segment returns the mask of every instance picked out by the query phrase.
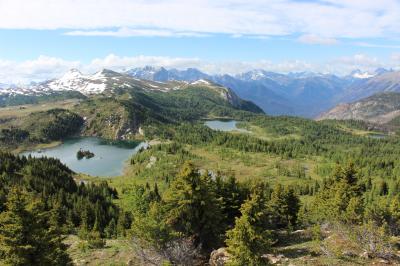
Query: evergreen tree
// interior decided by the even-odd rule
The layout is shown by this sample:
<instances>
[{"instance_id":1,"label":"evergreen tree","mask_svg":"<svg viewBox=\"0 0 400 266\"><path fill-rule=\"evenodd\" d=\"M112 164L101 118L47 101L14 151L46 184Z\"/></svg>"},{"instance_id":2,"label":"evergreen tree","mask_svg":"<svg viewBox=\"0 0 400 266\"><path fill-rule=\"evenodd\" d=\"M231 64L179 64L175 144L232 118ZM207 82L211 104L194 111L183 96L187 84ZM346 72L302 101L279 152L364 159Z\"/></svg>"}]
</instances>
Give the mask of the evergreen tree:
<instances>
[{"instance_id":1,"label":"evergreen tree","mask_svg":"<svg viewBox=\"0 0 400 266\"><path fill-rule=\"evenodd\" d=\"M358 184L357 173L353 163L349 163L343 168L338 165L335 171L333 180L329 180L325 186L316 196L313 203L311 216L313 220L321 222L324 221L340 221L344 222L349 221L357 222L362 219L363 207L362 195L364 190L362 186Z\"/></svg>"},{"instance_id":2,"label":"evergreen tree","mask_svg":"<svg viewBox=\"0 0 400 266\"><path fill-rule=\"evenodd\" d=\"M175 238L180 235L173 231L169 224L165 222L166 212L165 214L166 209L158 202L154 202L150 204L149 212L140 216L134 216L134 221L131 232L133 233L134 237L138 238L139 242L144 246L149 246L154 247L158 250L163 250L168 243Z\"/></svg>"},{"instance_id":3,"label":"evergreen tree","mask_svg":"<svg viewBox=\"0 0 400 266\"><path fill-rule=\"evenodd\" d=\"M44 203L40 202L35 203L31 211L35 221L31 226L31 230L34 232L36 241L36 249L34 261L34 265L49 266L55 265L59 266L71 264L71 260L67 252L67 245L62 242L66 239L63 235L63 231L59 224L59 213L57 209L55 209L49 212L44 209Z\"/></svg>"},{"instance_id":4,"label":"evergreen tree","mask_svg":"<svg viewBox=\"0 0 400 266\"><path fill-rule=\"evenodd\" d=\"M6 265L38 265L42 266L59 265L69 265L71 261L66 251L67 247L63 242L62 232L58 226L56 210L52 214L44 209L44 204L25 192L22 192L20 188L12 188L8 196L7 210L0 214L0 260Z\"/></svg>"},{"instance_id":5,"label":"evergreen tree","mask_svg":"<svg viewBox=\"0 0 400 266\"><path fill-rule=\"evenodd\" d=\"M271 224L273 224L278 228L285 228L289 226L296 226L297 220L298 212L300 208L300 201L293 189L288 187L284 188L282 185L278 184L273 191L271 195L271 199L267 205L269 209L271 217Z\"/></svg>"},{"instance_id":6,"label":"evergreen tree","mask_svg":"<svg viewBox=\"0 0 400 266\"><path fill-rule=\"evenodd\" d=\"M217 200L210 177L206 174L201 175L190 163L186 163L181 172L171 184L170 188L166 191L164 199L167 210L167 223L171 225L173 229L187 236L194 236L197 242L202 245L205 249L218 246L223 232L222 218L220 202Z\"/></svg>"},{"instance_id":7,"label":"evergreen tree","mask_svg":"<svg viewBox=\"0 0 400 266\"><path fill-rule=\"evenodd\" d=\"M33 239L31 227L33 220L31 213L27 209L27 199L25 194L18 188L12 188L7 196L6 210L0 214L0 256L2 264L7 265L19 266L32 265L33 258L35 251L35 247L32 242Z\"/></svg>"},{"instance_id":8,"label":"evergreen tree","mask_svg":"<svg viewBox=\"0 0 400 266\"><path fill-rule=\"evenodd\" d=\"M234 177L229 177L227 181L223 181L221 177L217 176L215 183L215 191L218 198L221 202L222 212L226 224L229 228L233 227L235 221L235 217L240 216L240 207L248 195L248 191L239 183L237 181Z\"/></svg>"},{"instance_id":9,"label":"evergreen tree","mask_svg":"<svg viewBox=\"0 0 400 266\"><path fill-rule=\"evenodd\" d=\"M261 256L269 251L273 242L271 234L270 226L268 222L268 213L265 207L266 203L264 197L257 192L253 192L248 200L243 203L240 209L241 213L240 217L236 218L234 228L226 232L227 240L226 238L227 249L231 257L230 265L240 266L245 265L251 266L266 265L267 261L261 257Z\"/></svg>"}]
</instances>

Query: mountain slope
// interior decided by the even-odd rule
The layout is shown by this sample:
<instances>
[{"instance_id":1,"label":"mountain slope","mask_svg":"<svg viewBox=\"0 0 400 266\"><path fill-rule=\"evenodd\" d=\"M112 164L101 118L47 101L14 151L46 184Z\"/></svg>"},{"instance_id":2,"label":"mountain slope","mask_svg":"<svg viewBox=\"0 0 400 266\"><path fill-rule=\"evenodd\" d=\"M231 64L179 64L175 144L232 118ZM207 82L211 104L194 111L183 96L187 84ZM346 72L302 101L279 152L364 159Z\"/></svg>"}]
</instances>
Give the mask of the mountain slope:
<instances>
[{"instance_id":1,"label":"mountain slope","mask_svg":"<svg viewBox=\"0 0 400 266\"><path fill-rule=\"evenodd\" d=\"M182 82L172 81L162 82L140 79L124 74L105 69L92 75L84 75L76 69L72 69L59 79L50 80L28 87L19 87L4 89L0 90L0 104L5 105L9 105L25 103L33 103L33 97L54 97L62 95L66 97L73 97L82 98L97 95L113 95L125 90L143 90L149 92L169 92L177 90L183 90L195 86L201 89L207 88L212 91L218 94L221 98L230 103L233 107L260 112L261 110L253 104L241 99L231 90L210 81L202 79L191 82ZM187 73L195 70L188 69Z\"/></svg>"},{"instance_id":2,"label":"mountain slope","mask_svg":"<svg viewBox=\"0 0 400 266\"><path fill-rule=\"evenodd\" d=\"M168 123L178 123L198 120L207 117L239 117L243 112L263 113L262 109L251 102L243 100L230 89L207 80L198 80L190 83L178 81L158 82L138 79L127 75L108 70L103 70L93 75L85 76L76 70L71 70L61 78L49 81L27 88L16 88L1 95L0 99L3 99L3 104L18 103L15 99L25 99L27 103L35 103L33 100L55 97L66 94L82 99L70 111L80 115L85 122L82 128L82 134L86 135L103 137L111 139L121 139L132 138L139 132L141 127L158 125ZM16 123L10 122L10 126Z\"/></svg>"},{"instance_id":3,"label":"mountain slope","mask_svg":"<svg viewBox=\"0 0 400 266\"><path fill-rule=\"evenodd\" d=\"M189 68L185 70L159 68L149 66L142 68L136 68L120 73L109 70L103 70L91 75L84 75L75 68L60 78L24 87L13 86L9 88L0 88L0 106L30 103L36 103L54 99L82 98L94 95L113 95L118 90L139 88L149 91L157 91L168 92L182 89L197 82L211 83L207 85L216 87L218 83L228 89L226 96L222 90L220 95L235 104L237 108L241 108L239 102L234 100L238 97L251 101L259 106L267 113L273 115L292 115L312 118L340 103L347 103L367 97L379 92L394 91L400 91L400 73L392 70L378 69L373 72L365 72L358 70L353 71L350 75L343 77L333 75L308 72L281 74L258 69L235 75L210 75L193 68Z\"/></svg>"},{"instance_id":4,"label":"mountain slope","mask_svg":"<svg viewBox=\"0 0 400 266\"><path fill-rule=\"evenodd\" d=\"M349 120L347 119L362 120L382 124L387 123L396 117L400 115L400 93L394 92L387 92L385 93L379 93L355 102L346 104L341 104L326 112L322 114L318 117L318 120L328 119Z\"/></svg>"},{"instance_id":5,"label":"mountain slope","mask_svg":"<svg viewBox=\"0 0 400 266\"><path fill-rule=\"evenodd\" d=\"M364 98L380 92L400 92L400 71L380 71L381 74L378 74L370 78L358 80L358 82L354 82L348 86L340 97L341 101L349 102Z\"/></svg>"},{"instance_id":6,"label":"mountain slope","mask_svg":"<svg viewBox=\"0 0 400 266\"><path fill-rule=\"evenodd\" d=\"M242 98L252 101L262 108L267 113L273 115L293 115L307 117L314 117L340 103L347 103L358 100L371 95L375 93L389 91L400 91L400 72L379 68L374 71L370 72L355 70L349 75L341 77L335 75L305 72L282 74L258 69L246 72L236 75L209 75L196 69L181 70L149 67L144 67L126 71L127 74L135 77L159 81L175 80L192 82L197 79L207 79L232 89Z\"/></svg>"},{"instance_id":7,"label":"mountain slope","mask_svg":"<svg viewBox=\"0 0 400 266\"><path fill-rule=\"evenodd\" d=\"M262 108L267 113L273 115L296 115L308 117L313 117L322 111L335 105L336 95L340 94L345 86L351 82L333 75L326 75L307 72L297 73L282 74L260 70L249 71L235 76L229 75L209 75L195 69L180 70L174 69L168 70L164 68L143 67L127 71L126 73L134 77L148 79L157 81L176 80L191 82L196 79L207 79L232 89L242 98L252 101Z\"/></svg>"}]
</instances>

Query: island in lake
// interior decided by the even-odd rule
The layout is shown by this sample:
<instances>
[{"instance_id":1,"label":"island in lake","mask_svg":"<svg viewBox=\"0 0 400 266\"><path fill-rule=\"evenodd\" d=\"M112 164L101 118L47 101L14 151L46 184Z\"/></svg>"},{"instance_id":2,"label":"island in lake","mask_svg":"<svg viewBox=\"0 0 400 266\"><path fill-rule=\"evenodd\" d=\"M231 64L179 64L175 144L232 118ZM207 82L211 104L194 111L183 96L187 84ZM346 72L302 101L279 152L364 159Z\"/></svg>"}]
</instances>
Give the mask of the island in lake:
<instances>
[{"instance_id":1,"label":"island in lake","mask_svg":"<svg viewBox=\"0 0 400 266\"><path fill-rule=\"evenodd\" d=\"M84 158L89 159L95 156L96 155L92 152L88 150L84 150L80 149L77 153L77 159L80 160Z\"/></svg>"}]
</instances>

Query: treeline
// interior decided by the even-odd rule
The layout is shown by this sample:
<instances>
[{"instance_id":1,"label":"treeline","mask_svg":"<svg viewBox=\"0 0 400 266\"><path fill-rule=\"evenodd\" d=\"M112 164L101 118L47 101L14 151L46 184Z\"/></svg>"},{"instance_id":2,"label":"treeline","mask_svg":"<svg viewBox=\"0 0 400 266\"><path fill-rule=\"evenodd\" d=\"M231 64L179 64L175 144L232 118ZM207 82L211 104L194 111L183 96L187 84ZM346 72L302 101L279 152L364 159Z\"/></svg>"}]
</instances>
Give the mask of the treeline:
<instances>
[{"instance_id":1,"label":"treeline","mask_svg":"<svg viewBox=\"0 0 400 266\"><path fill-rule=\"evenodd\" d=\"M70 170L56 159L44 158L19 157L7 153L0 153L0 261L13 265L55 265L37 261L43 255L39 254L46 248L51 250L52 246L47 246L40 241L49 241L58 243L54 251L66 249L61 243L62 239L61 235L72 233L78 234L84 239L97 243L104 237L112 237L125 234L125 230L130 227L131 216L119 210L113 202L118 196L116 191L108 186L105 181L98 184L76 184ZM46 234L54 240L45 239ZM24 248L29 246L30 250L25 252ZM54 253L47 256L56 256ZM56 265L66 265L61 263Z\"/></svg>"},{"instance_id":2,"label":"treeline","mask_svg":"<svg viewBox=\"0 0 400 266\"><path fill-rule=\"evenodd\" d=\"M358 136L339 129L335 126L304 119L288 117L278 118L264 117L259 117L251 121L266 130L271 130L267 121L275 121L276 126L288 129L295 128L286 134L300 134L297 138L293 138L270 140L263 140L253 136L244 134L233 134L226 132L215 131L203 125L197 124L182 124L178 126L165 126L157 128L151 128L145 133L150 137L157 136L161 138L192 145L200 145L221 146L239 150L245 152L261 152L280 156L283 158L311 158L314 156L320 156L331 162L344 163L351 160L358 166L360 172L366 177L370 177L374 179L379 178L389 181L397 178L400 174L400 139L395 137L380 139L364 136ZM286 128L285 124L291 125Z\"/></svg>"}]
</instances>

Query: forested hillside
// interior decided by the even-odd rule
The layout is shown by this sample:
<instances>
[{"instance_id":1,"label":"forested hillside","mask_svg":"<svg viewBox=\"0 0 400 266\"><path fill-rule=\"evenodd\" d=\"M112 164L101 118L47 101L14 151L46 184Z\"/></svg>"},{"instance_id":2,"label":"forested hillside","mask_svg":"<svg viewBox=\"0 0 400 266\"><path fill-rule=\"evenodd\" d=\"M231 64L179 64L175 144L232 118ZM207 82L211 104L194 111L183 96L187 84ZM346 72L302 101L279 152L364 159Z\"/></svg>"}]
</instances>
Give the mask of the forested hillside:
<instances>
[{"instance_id":1,"label":"forested hillside","mask_svg":"<svg viewBox=\"0 0 400 266\"><path fill-rule=\"evenodd\" d=\"M278 117L267 116L255 105L230 95L223 87L201 83L166 92L147 90L140 88L114 88L111 94L96 94L83 99L1 109L1 148L16 151L33 145L61 141L71 136L96 136L112 140L145 140L149 143L128 161L122 176L103 179L72 172L67 166L52 158L35 159L2 153L0 157L1 182L0 205L0 261L10 265L60 265L127 265L238 265L266 265L274 263L301 265L344 265L384 263L398 264L400 181L400 140L397 135L379 131L380 127L370 122L329 120L319 121L286 116ZM240 130L229 132L213 130L204 124L205 119L234 118Z\"/></svg>"},{"instance_id":2,"label":"forested hillside","mask_svg":"<svg viewBox=\"0 0 400 266\"><path fill-rule=\"evenodd\" d=\"M123 213L112 201L118 197L116 191L108 186L106 182L102 182L97 185L93 184L76 183L70 170L56 159L39 159L19 157L6 153L0 153L0 159L1 163L0 168L1 177L0 182L1 187L0 194L0 260L6 265L68 265L71 261L66 251L67 246L63 243L64 235L72 233L81 235L82 239L88 239L89 245L102 246L102 237L123 234L126 226L116 226L122 223Z\"/></svg>"},{"instance_id":3,"label":"forested hillside","mask_svg":"<svg viewBox=\"0 0 400 266\"><path fill-rule=\"evenodd\" d=\"M261 116L248 119L246 123L262 128L271 136L276 136L272 141L247 135L217 132L200 125L182 125L174 128L168 127L156 134L171 143L156 146L133 157L131 161L132 169L130 176L136 176L135 183L126 178L110 182L123 190L121 197L124 207L128 208L139 217L133 224L134 246L144 248L142 262L149 260L158 263L163 260L184 265L205 259L211 249L218 250L211 254L211 261L228 261L230 265L263 265L277 259L274 254L280 254L279 262L290 261L303 265L315 260L319 263L333 265L344 263L371 264L380 260L396 263L397 226L400 220L396 218L399 198L398 138L376 139L349 131L366 129L368 125L361 122L346 122L341 124L334 121L318 122L296 118L270 118ZM276 161L272 165L276 170L257 176L260 160ZM217 168L208 171L203 168L215 164L207 159L209 154L219 154ZM234 178L239 173L231 169L245 169L247 164L251 167L250 174ZM194 256L190 258L170 249L171 245L187 251ZM302 256L292 254L289 249L297 247L294 243L301 243ZM146 205L136 194L148 194ZM156 164L149 168L150 158L157 158ZM311 159L314 165L311 170L307 159ZM278 136L287 136L279 141ZM234 164L240 164L239 168L234 168ZM175 166L181 165L180 171Z\"/></svg>"}]
</instances>

